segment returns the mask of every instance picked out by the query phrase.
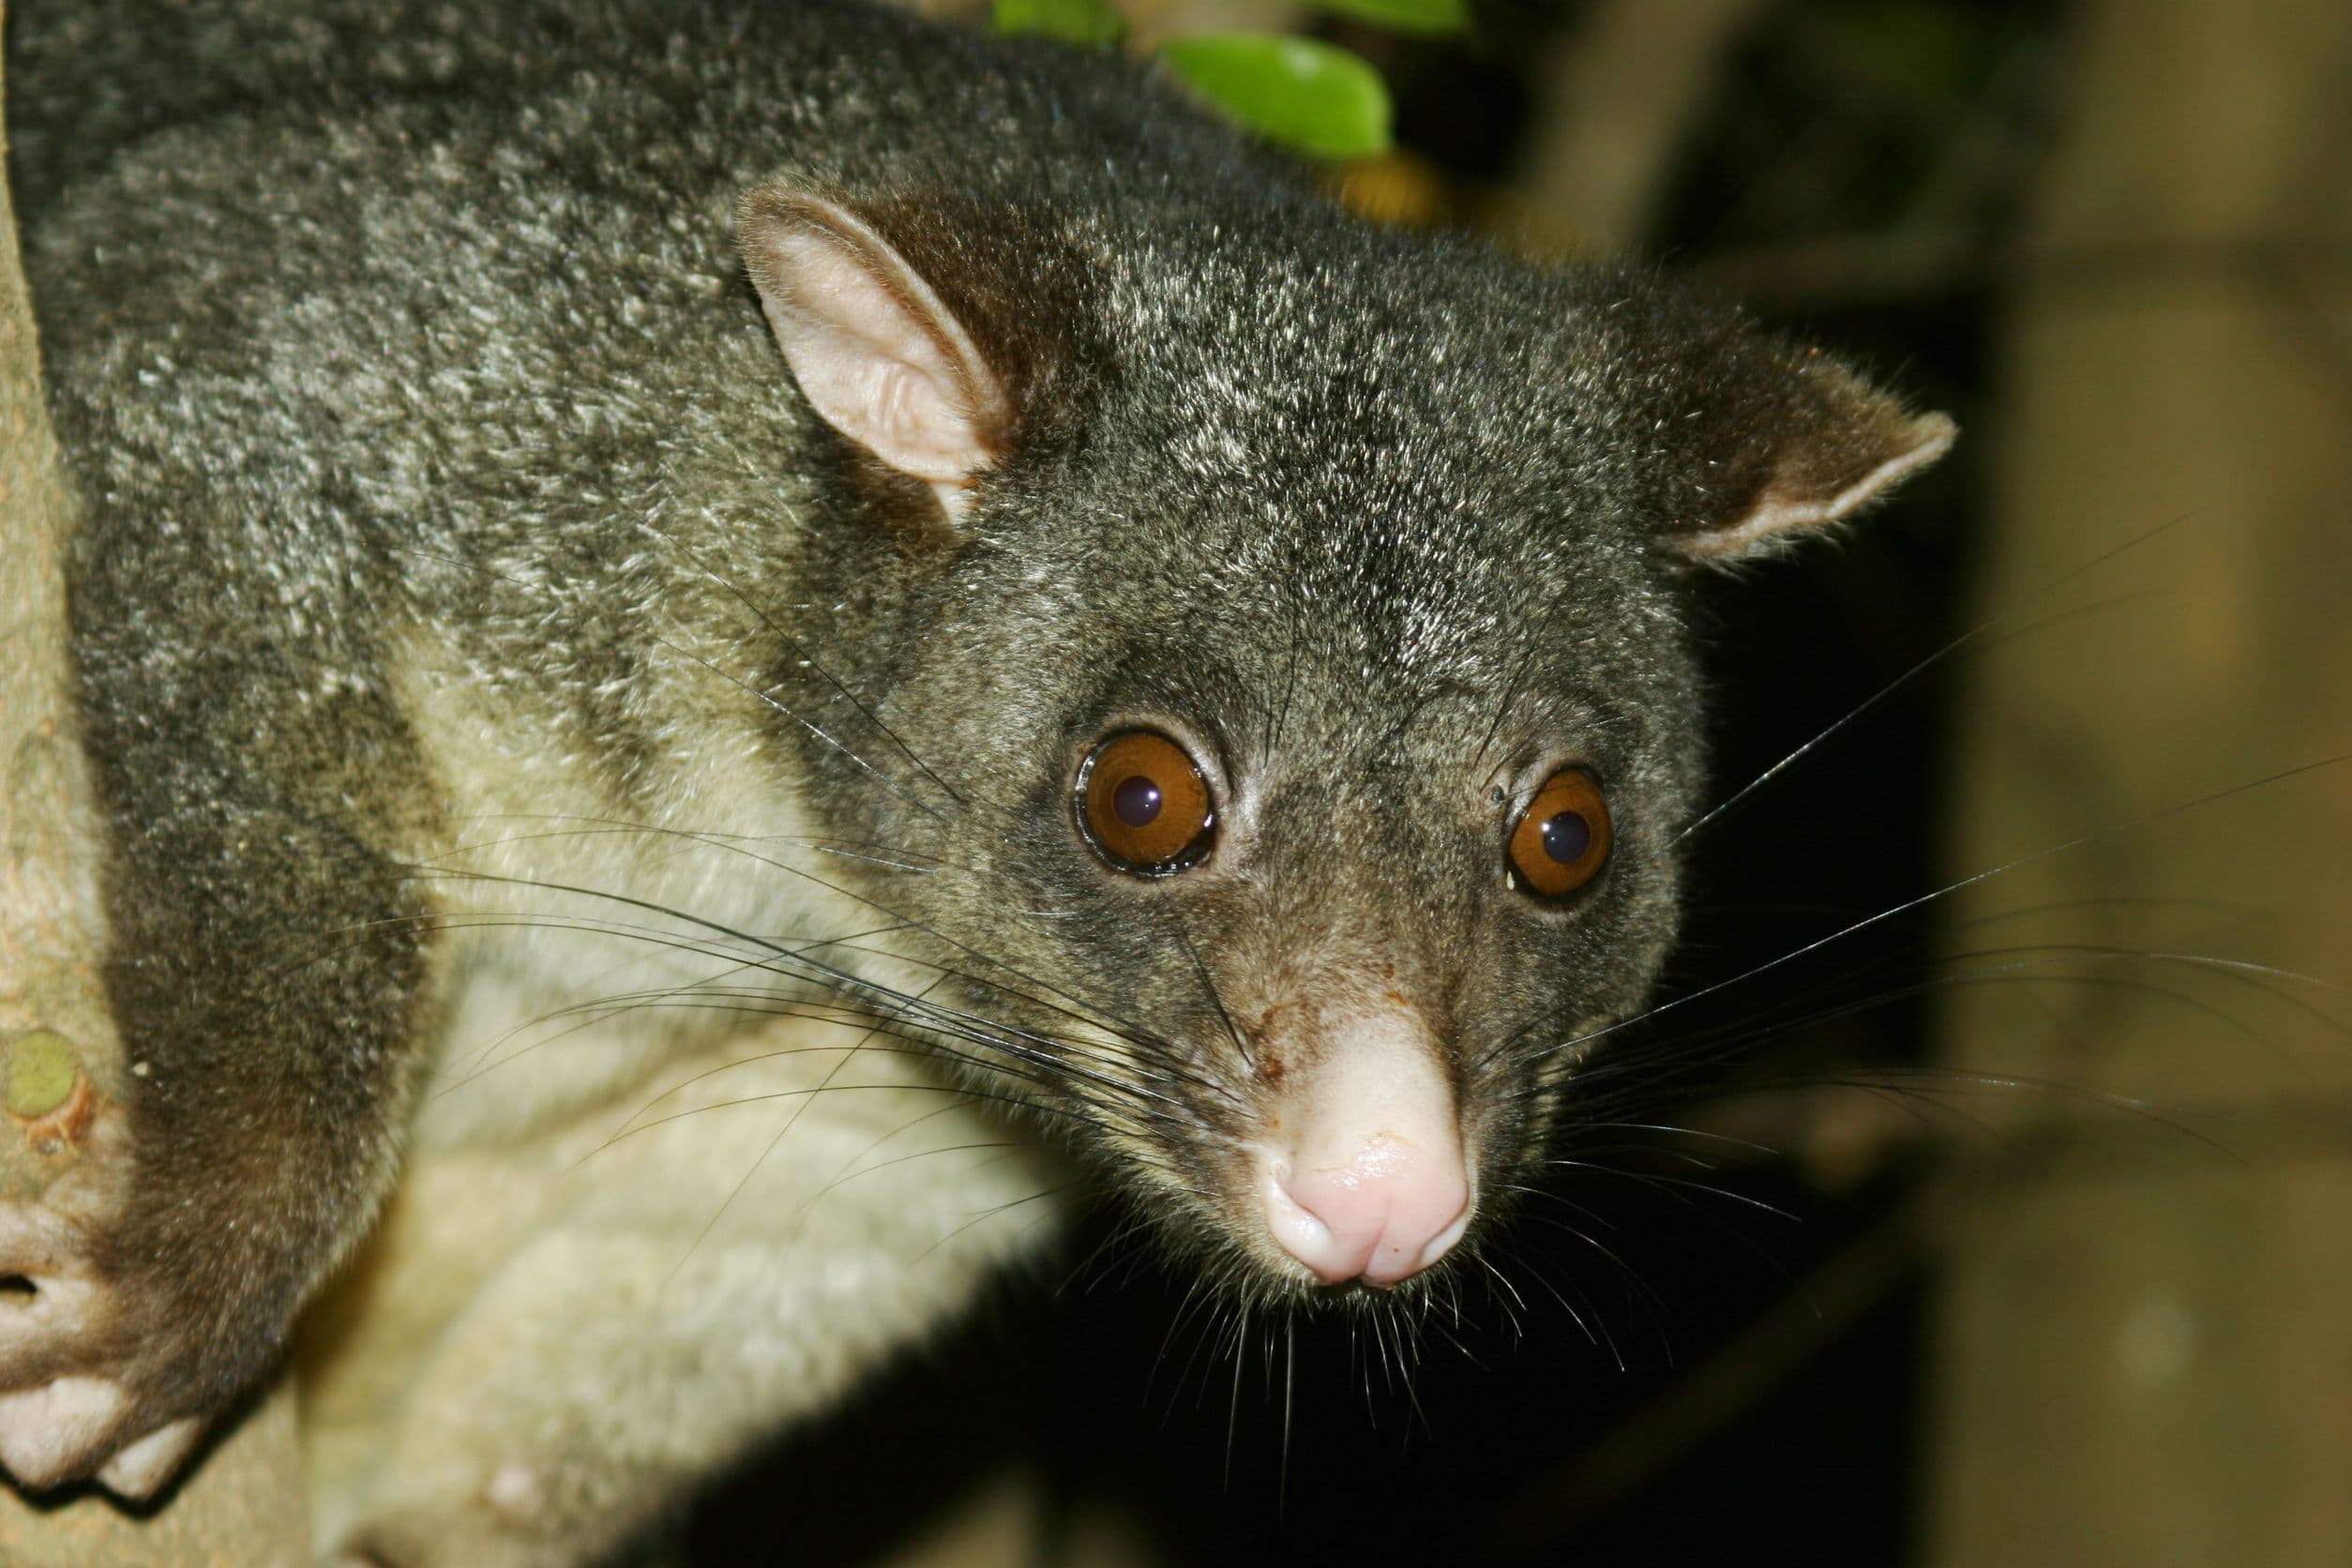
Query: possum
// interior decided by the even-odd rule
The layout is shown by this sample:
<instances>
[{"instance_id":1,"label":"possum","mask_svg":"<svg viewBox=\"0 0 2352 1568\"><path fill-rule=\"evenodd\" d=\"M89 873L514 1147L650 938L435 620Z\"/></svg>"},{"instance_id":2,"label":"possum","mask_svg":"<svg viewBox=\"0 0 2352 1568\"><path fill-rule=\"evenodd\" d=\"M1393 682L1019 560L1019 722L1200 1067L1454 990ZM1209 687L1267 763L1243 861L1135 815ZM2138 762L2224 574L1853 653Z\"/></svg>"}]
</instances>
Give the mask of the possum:
<instances>
[{"instance_id":1,"label":"possum","mask_svg":"<svg viewBox=\"0 0 2352 1568\"><path fill-rule=\"evenodd\" d=\"M812 1417L1051 1240L1073 1192L1112 1192L1206 1288L1265 1311L1346 1310L1440 1289L1508 1218L1598 1039L1641 1006L1678 928L1679 858L1704 770L1692 579L1843 521L1945 451L1954 433L1835 360L1627 267L1534 267L1470 240L1369 226L1147 68L1040 41L992 40L839 0L516 4L119 0L21 8L10 77L29 267L60 430L87 512L68 568L75 699L106 824L107 993L132 1063L100 1192L68 1221L8 1211L0 1263L39 1297L0 1349L0 1463L35 1488L83 1476L146 1497L297 1341L321 1550L380 1565L577 1563L615 1552L716 1470Z\"/></svg>"}]
</instances>

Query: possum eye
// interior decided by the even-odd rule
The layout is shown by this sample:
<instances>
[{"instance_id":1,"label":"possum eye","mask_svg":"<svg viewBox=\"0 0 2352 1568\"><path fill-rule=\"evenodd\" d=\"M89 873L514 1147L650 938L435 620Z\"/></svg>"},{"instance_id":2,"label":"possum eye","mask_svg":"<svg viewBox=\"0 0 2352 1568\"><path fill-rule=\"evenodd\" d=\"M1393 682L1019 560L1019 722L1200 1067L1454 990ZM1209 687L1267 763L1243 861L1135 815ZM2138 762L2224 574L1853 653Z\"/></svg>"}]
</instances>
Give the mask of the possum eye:
<instances>
[{"instance_id":1,"label":"possum eye","mask_svg":"<svg viewBox=\"0 0 2352 1568\"><path fill-rule=\"evenodd\" d=\"M1097 854L1115 868L1138 876L1158 877L1184 871L1205 857L1214 840L1214 813L1207 782L1188 753L1174 741L1154 731L1138 730L1116 733L1096 746L1080 766L1076 784L1078 817L1082 834Z\"/></svg>"},{"instance_id":2,"label":"possum eye","mask_svg":"<svg viewBox=\"0 0 2352 1568\"><path fill-rule=\"evenodd\" d=\"M1606 863L1611 844L1611 822L1600 785L1585 769L1571 767L1555 772L1540 787L1511 831L1508 846L1509 875L1513 885L1544 899L1563 898L1590 882Z\"/></svg>"}]
</instances>

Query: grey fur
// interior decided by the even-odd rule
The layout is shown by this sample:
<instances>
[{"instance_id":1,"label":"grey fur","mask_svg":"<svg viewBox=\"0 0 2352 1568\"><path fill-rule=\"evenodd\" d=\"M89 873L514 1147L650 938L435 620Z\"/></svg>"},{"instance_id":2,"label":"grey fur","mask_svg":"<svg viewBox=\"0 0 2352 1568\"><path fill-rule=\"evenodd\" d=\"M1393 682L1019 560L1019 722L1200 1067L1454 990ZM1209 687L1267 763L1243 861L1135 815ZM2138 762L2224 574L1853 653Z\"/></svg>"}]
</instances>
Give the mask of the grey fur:
<instances>
[{"instance_id":1,"label":"grey fur","mask_svg":"<svg viewBox=\"0 0 2352 1568\"><path fill-rule=\"evenodd\" d=\"M1259 1262L1231 1168L1259 1088L1237 1046L1287 997L1394 984L1438 1023L1490 1196L1532 1165L1586 1030L1640 1004L1678 922L1676 835L1699 789L1701 724L1683 584L1693 543L1779 498L1835 495L1936 433L1846 374L1625 269L1537 271L1471 243L1367 228L1138 69L1039 45L995 45L844 4L520 6L486 17L429 5L126 4L23 8L13 68L34 282L64 431L92 504L72 581L82 702L113 822L116 1006L156 1068L134 1109L146 1202L113 1241L125 1374L153 1418L218 1409L275 1354L293 1315L383 1199L434 1007L435 886L408 873L456 833L399 698L400 645L418 626L450 638L492 703L550 716L616 799L658 803L696 766L680 738L754 685L774 697L753 743L833 836L917 870L844 861L855 892L928 931L967 1027L932 1016L956 1049L1000 1065L1161 1218L1168 1240L1255 1292L1301 1293ZM960 527L815 418L788 376L734 249L735 203L768 179L864 213L953 305L1015 397L1004 453ZM1152 883L1107 872L1071 830L1070 777L1095 737L1146 720L1198 745L1235 826L1200 870ZM1610 792L1618 848L1602 880L1563 909L1539 907L1505 882L1512 796L1566 760L1589 764ZM1107 1065L1068 1043L1067 1012L1118 1042Z\"/></svg>"}]
</instances>

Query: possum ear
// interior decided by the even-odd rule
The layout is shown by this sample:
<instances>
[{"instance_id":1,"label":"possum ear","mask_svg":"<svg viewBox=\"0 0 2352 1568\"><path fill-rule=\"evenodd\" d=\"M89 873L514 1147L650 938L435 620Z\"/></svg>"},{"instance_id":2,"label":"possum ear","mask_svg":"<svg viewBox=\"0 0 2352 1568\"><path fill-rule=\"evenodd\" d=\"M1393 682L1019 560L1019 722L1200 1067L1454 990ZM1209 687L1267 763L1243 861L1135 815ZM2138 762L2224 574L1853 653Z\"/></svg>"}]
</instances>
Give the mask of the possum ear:
<instances>
[{"instance_id":1,"label":"possum ear","mask_svg":"<svg viewBox=\"0 0 2352 1568\"><path fill-rule=\"evenodd\" d=\"M952 520L961 516L973 481L1001 457L1013 417L1005 389L965 326L929 281L875 227L845 206L774 184L750 190L740 204L737 232L747 269L778 342L804 394L823 419L892 469L928 486Z\"/></svg>"},{"instance_id":2,"label":"possum ear","mask_svg":"<svg viewBox=\"0 0 2352 1568\"><path fill-rule=\"evenodd\" d=\"M1855 515L1946 453L1957 434L1954 423L1942 414L1912 415L1892 398L1818 350L1790 347L1743 326L1702 345L1681 385L1694 403L1681 411L1685 484L1671 508L1671 547L1692 561L1715 564L1765 554Z\"/></svg>"}]
</instances>

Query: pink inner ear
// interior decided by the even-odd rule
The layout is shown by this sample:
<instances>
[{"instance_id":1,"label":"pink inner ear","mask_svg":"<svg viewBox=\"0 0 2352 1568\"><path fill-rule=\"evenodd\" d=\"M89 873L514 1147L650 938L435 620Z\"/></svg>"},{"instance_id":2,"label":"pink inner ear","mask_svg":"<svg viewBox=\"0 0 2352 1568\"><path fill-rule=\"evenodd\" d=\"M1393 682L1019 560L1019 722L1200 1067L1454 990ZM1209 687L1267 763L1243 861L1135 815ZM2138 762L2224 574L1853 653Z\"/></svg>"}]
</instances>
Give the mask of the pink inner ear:
<instances>
[{"instance_id":1,"label":"pink inner ear","mask_svg":"<svg viewBox=\"0 0 2352 1568\"><path fill-rule=\"evenodd\" d=\"M1722 560L1756 550L1777 535L1832 525L1861 510L1904 478L1937 460L1951 447L1957 434L1956 425L1945 415L1933 414L1903 421L1896 436L1867 456L1877 459L1874 465L1862 469L1862 457L1832 478L1817 472L1805 474L1794 484L1786 472L1775 473L1746 513L1726 524L1686 536L1680 544L1683 553L1697 560Z\"/></svg>"},{"instance_id":2,"label":"pink inner ear","mask_svg":"<svg viewBox=\"0 0 2352 1568\"><path fill-rule=\"evenodd\" d=\"M740 228L746 262L772 328L806 397L828 423L897 471L929 484L952 515L961 510L969 482L991 464L1005 422L1000 388L968 333L927 282L872 230L842 208L792 193L763 188L746 201Z\"/></svg>"}]
</instances>

